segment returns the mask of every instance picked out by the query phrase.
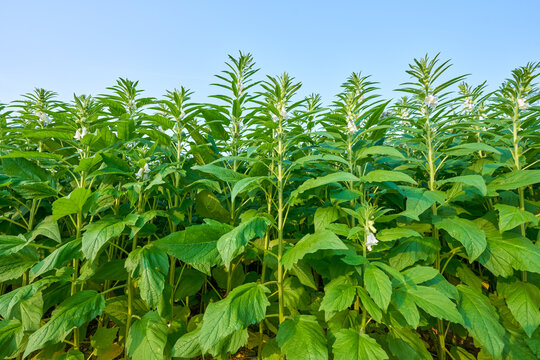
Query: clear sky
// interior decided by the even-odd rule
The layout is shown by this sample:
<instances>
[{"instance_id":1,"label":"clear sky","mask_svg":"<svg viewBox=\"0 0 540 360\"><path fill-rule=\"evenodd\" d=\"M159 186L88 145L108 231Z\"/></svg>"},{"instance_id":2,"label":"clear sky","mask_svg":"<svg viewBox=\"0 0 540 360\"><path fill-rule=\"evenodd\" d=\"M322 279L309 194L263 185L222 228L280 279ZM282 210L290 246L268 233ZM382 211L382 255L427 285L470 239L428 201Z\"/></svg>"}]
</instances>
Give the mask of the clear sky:
<instances>
[{"instance_id":1,"label":"clear sky","mask_svg":"<svg viewBox=\"0 0 540 360\"><path fill-rule=\"evenodd\" d=\"M201 101L217 89L210 86L214 75L223 69L227 54L235 54L240 50L252 53L261 70L260 75L287 72L303 83L302 94L320 92L325 103L332 101L341 84L352 71L361 71L380 83L382 96L397 98L401 95L391 91L408 78L404 71L413 58L440 52L443 59L451 59L454 64L450 75L470 73L469 82L475 85L487 79L490 89L495 89L502 80L509 76L511 70L530 61L540 61L540 0L500 0L392 1L387 0L357 1L233 1L100 1L48 1L2 0L0 6L0 103L6 103L37 86L56 91L63 100L71 99L73 93L100 94L120 76L139 81L148 96L159 96L169 89L183 85L197 92L194 100Z\"/></svg>"}]
</instances>

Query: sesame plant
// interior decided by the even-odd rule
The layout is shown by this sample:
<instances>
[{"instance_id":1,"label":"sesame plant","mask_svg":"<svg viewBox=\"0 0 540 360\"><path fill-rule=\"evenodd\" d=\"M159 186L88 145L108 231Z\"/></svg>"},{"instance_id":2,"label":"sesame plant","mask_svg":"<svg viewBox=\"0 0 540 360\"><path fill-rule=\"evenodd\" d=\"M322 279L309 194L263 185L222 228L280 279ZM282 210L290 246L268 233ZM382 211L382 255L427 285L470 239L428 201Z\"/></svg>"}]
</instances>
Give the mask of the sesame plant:
<instances>
[{"instance_id":1,"label":"sesame plant","mask_svg":"<svg viewBox=\"0 0 540 360\"><path fill-rule=\"evenodd\" d=\"M219 359L242 358L303 360L346 359L536 359L540 357L540 188L540 91L534 80L540 75L540 62L517 68L496 91L486 92L486 84L466 84L467 75L448 78L449 61L427 56L414 60L407 71L411 79L397 88L398 100L383 100L372 77L352 72L331 104L324 106L318 94L300 97L301 83L288 74L262 77L250 53L228 57L225 70L216 75L215 90L208 103L195 103L188 88L170 90L158 99L145 96L138 83L123 78L97 96L75 95L70 102L59 101L56 93L39 88L0 108L0 358L12 359Z\"/></svg>"}]
</instances>

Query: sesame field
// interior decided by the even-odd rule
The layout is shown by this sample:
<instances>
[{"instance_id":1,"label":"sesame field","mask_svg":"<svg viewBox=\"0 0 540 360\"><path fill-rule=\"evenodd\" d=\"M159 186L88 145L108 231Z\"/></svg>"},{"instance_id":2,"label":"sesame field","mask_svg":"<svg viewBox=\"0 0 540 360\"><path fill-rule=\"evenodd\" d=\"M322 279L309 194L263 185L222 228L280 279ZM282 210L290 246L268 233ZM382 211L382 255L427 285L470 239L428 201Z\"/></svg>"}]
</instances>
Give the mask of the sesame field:
<instances>
[{"instance_id":1,"label":"sesame field","mask_svg":"<svg viewBox=\"0 0 540 360\"><path fill-rule=\"evenodd\" d=\"M214 95L197 103L187 83L156 98L147 96L139 82L120 78L100 94L74 95L71 101L61 101L54 91L37 88L8 104L0 104L0 359L139 360L186 359L356 360L409 359L481 360L496 359L532 360L540 358L540 95L539 87L540 63L519 64L493 92L484 84L469 84L466 76L449 77L450 62L437 55L415 58L407 69L409 80L394 91L394 101L379 96L377 80L363 73L351 73L333 100L324 105L319 95L301 96L301 83L287 73L267 77L250 54L240 53L229 58L213 84Z\"/></svg>"}]
</instances>

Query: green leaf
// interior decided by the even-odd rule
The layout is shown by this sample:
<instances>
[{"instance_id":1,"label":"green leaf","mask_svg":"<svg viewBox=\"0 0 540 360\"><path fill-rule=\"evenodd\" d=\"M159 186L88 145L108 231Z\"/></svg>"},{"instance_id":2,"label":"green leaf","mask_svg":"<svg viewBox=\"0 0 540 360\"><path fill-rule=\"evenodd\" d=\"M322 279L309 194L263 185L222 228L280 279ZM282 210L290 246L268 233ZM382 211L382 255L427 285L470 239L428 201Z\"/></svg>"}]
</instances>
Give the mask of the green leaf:
<instances>
[{"instance_id":1,"label":"green leaf","mask_svg":"<svg viewBox=\"0 0 540 360\"><path fill-rule=\"evenodd\" d=\"M419 216L432 206L436 202L444 202L444 196L441 196L440 191L425 191L417 189L409 189L405 191L407 197L406 204L406 210L400 214L406 216L415 220L419 221Z\"/></svg>"},{"instance_id":2,"label":"green leaf","mask_svg":"<svg viewBox=\"0 0 540 360\"><path fill-rule=\"evenodd\" d=\"M35 227L29 235L29 238L33 240L39 235L41 235L53 240L59 243L63 242L62 241L59 228L56 220L54 220L52 216L47 216Z\"/></svg>"},{"instance_id":3,"label":"green leaf","mask_svg":"<svg viewBox=\"0 0 540 360\"><path fill-rule=\"evenodd\" d=\"M237 182L236 183L233 187L232 191L231 192L231 201L234 202L236 197L240 194L244 192L249 191L253 189L259 185L263 180L267 180L269 178L266 176L259 176L255 177L251 177L242 179Z\"/></svg>"},{"instance_id":4,"label":"green leaf","mask_svg":"<svg viewBox=\"0 0 540 360\"><path fill-rule=\"evenodd\" d=\"M218 198L213 193L205 189L197 193L195 201L196 203L196 210L199 215L203 218L208 218L216 220L224 223L230 221L230 216L229 212L222 206Z\"/></svg>"},{"instance_id":5,"label":"green leaf","mask_svg":"<svg viewBox=\"0 0 540 360\"><path fill-rule=\"evenodd\" d=\"M432 287L424 286L415 286L407 289L407 293L411 295L418 306L429 314L440 319L444 319L456 323L462 323L462 318L455 305L452 301L436 289Z\"/></svg>"},{"instance_id":6,"label":"green leaf","mask_svg":"<svg viewBox=\"0 0 540 360\"><path fill-rule=\"evenodd\" d=\"M445 151L446 154L452 156L461 156L468 155L474 152L478 151L482 151L491 153L500 154L498 150L493 147L483 143L464 143L466 144L461 144L453 147Z\"/></svg>"},{"instance_id":7,"label":"green leaf","mask_svg":"<svg viewBox=\"0 0 540 360\"><path fill-rule=\"evenodd\" d=\"M202 350L206 352L215 345L223 338L244 327L247 327L260 321L266 316L266 309L269 304L266 294L270 292L265 286L254 283L248 283L239 286L230 292L226 298L217 302L209 304L204 315L199 337Z\"/></svg>"},{"instance_id":8,"label":"green leaf","mask_svg":"<svg viewBox=\"0 0 540 360\"><path fill-rule=\"evenodd\" d=\"M360 178L364 182L383 182L387 181L398 182L403 182L410 183L415 185L418 183L408 175L404 173L398 171L382 170L375 170Z\"/></svg>"},{"instance_id":9,"label":"green leaf","mask_svg":"<svg viewBox=\"0 0 540 360\"><path fill-rule=\"evenodd\" d=\"M162 360L164 356L165 347L167 340L167 324L165 320L160 317L156 311L150 311L143 316L141 320L136 320L132 325L130 329L126 345L128 354L133 360Z\"/></svg>"},{"instance_id":10,"label":"green leaf","mask_svg":"<svg viewBox=\"0 0 540 360\"><path fill-rule=\"evenodd\" d=\"M314 225L315 231L324 230L326 226L330 224L336 220L340 217L338 208L331 206L333 207L324 207L326 208L321 207L316 209L314 216Z\"/></svg>"},{"instance_id":11,"label":"green leaf","mask_svg":"<svg viewBox=\"0 0 540 360\"><path fill-rule=\"evenodd\" d=\"M46 159L61 160L62 156L58 154L54 154L45 152L31 151L23 151L25 152L17 151L13 151L8 154L0 156L0 159L14 158L35 159Z\"/></svg>"},{"instance_id":12,"label":"green leaf","mask_svg":"<svg viewBox=\"0 0 540 360\"><path fill-rule=\"evenodd\" d=\"M315 188L329 184L334 183L349 181L360 181L360 179L354 175L350 173L346 172L336 172L321 177L315 178L310 179L301 184L297 189L291 192L291 198L295 198L299 196L304 192Z\"/></svg>"},{"instance_id":13,"label":"green leaf","mask_svg":"<svg viewBox=\"0 0 540 360\"><path fill-rule=\"evenodd\" d=\"M218 179L226 182L235 183L247 177L245 175L226 168L212 164L208 164L206 165L198 166L193 166L192 169L200 171L214 176Z\"/></svg>"},{"instance_id":14,"label":"green leaf","mask_svg":"<svg viewBox=\"0 0 540 360\"><path fill-rule=\"evenodd\" d=\"M147 245L142 248L138 248L130 253L125 263L126 268L134 278L140 277L138 284L141 294L142 299L151 307L155 307L160 303L165 285L165 277L168 273L169 267L169 263L167 255L165 252L153 245Z\"/></svg>"},{"instance_id":15,"label":"green leaf","mask_svg":"<svg viewBox=\"0 0 540 360\"><path fill-rule=\"evenodd\" d=\"M182 273L182 278L179 280L180 284L177 289L174 295L176 301L178 301L185 298L196 294L202 287L205 282L206 276L205 274L201 272L194 269L185 268Z\"/></svg>"},{"instance_id":16,"label":"green leaf","mask_svg":"<svg viewBox=\"0 0 540 360\"><path fill-rule=\"evenodd\" d=\"M459 304L459 311L463 318L463 324L475 340L488 352L494 357L497 358L501 356L504 347L503 338L505 331L498 320L498 315L496 309L490 304L489 299L480 292L468 286L460 284L457 288L461 296Z\"/></svg>"},{"instance_id":17,"label":"green leaf","mask_svg":"<svg viewBox=\"0 0 540 360\"><path fill-rule=\"evenodd\" d=\"M464 176L459 176L443 180L437 181L437 185L442 185L448 183L459 183L477 188L485 197L487 194L487 187L483 177L479 175L462 175Z\"/></svg>"},{"instance_id":18,"label":"green leaf","mask_svg":"<svg viewBox=\"0 0 540 360\"><path fill-rule=\"evenodd\" d=\"M34 333L30 335L23 357L25 357L34 351L40 349L47 344L63 341L73 328L77 328L82 326L102 313L105 306L105 300L103 296L95 291L91 290L85 290L74 295L63 301L52 313L51 319Z\"/></svg>"},{"instance_id":19,"label":"green leaf","mask_svg":"<svg viewBox=\"0 0 540 360\"><path fill-rule=\"evenodd\" d=\"M398 270L401 270L415 263L420 260L423 260L431 264L435 259L437 253L440 249L440 244L438 240L430 237L412 237L400 242L398 246L393 247L390 254L391 256L389 260L390 265Z\"/></svg>"},{"instance_id":20,"label":"green leaf","mask_svg":"<svg viewBox=\"0 0 540 360\"><path fill-rule=\"evenodd\" d=\"M532 284L519 281L516 281L506 287L505 292L506 302L510 311L514 317L520 324L523 329L528 336L530 338L540 324L540 312L538 308L540 301L540 290Z\"/></svg>"},{"instance_id":21,"label":"green leaf","mask_svg":"<svg viewBox=\"0 0 540 360\"><path fill-rule=\"evenodd\" d=\"M268 219L261 217L254 217L244 222L229 232L220 237L217 243L217 248L222 258L226 268L229 270L230 264L234 257L238 255L243 249L246 244L253 239L263 237L270 222Z\"/></svg>"},{"instance_id":22,"label":"green leaf","mask_svg":"<svg viewBox=\"0 0 540 360\"><path fill-rule=\"evenodd\" d=\"M178 339L174 346L172 350L172 357L189 358L194 358L201 355L202 351L199 343L199 339L200 327L195 330L185 334Z\"/></svg>"},{"instance_id":23,"label":"green leaf","mask_svg":"<svg viewBox=\"0 0 540 360\"><path fill-rule=\"evenodd\" d=\"M23 338L24 334L21 322L18 320L12 319L14 320L4 320L0 321L0 358L4 359L9 358L16 352Z\"/></svg>"},{"instance_id":24,"label":"green leaf","mask_svg":"<svg viewBox=\"0 0 540 360\"><path fill-rule=\"evenodd\" d=\"M22 249L18 253L0 257L0 282L3 282L21 277L25 271L32 267L36 263L38 258L33 249L27 247Z\"/></svg>"},{"instance_id":25,"label":"green leaf","mask_svg":"<svg viewBox=\"0 0 540 360\"><path fill-rule=\"evenodd\" d=\"M295 264L307 254L313 253L319 250L347 250L346 245L332 232L328 230L321 230L314 233L306 235L284 254L282 261L284 267L289 270Z\"/></svg>"},{"instance_id":26,"label":"green leaf","mask_svg":"<svg viewBox=\"0 0 540 360\"><path fill-rule=\"evenodd\" d=\"M9 235L0 235L0 256L5 255L9 255L17 252L26 246L27 246L28 242L24 237L15 236Z\"/></svg>"},{"instance_id":27,"label":"green leaf","mask_svg":"<svg viewBox=\"0 0 540 360\"><path fill-rule=\"evenodd\" d=\"M417 307L412 295L402 288L398 288L393 292L394 301L398 310L403 316L407 323L411 325L415 330L418 326L420 321L420 314Z\"/></svg>"},{"instance_id":28,"label":"green leaf","mask_svg":"<svg viewBox=\"0 0 540 360\"><path fill-rule=\"evenodd\" d=\"M344 282L341 278L336 278L325 286L325 293L320 305L319 310L325 312L326 321L328 321L334 313L344 310L350 307L356 295L356 287L349 282Z\"/></svg>"},{"instance_id":29,"label":"green leaf","mask_svg":"<svg viewBox=\"0 0 540 360\"><path fill-rule=\"evenodd\" d=\"M55 250L50 254L38 263L31 268L30 275L30 279L33 281L37 277L44 273L53 269L62 267L72 260L81 258L81 239L75 239L63 245Z\"/></svg>"},{"instance_id":30,"label":"green leaf","mask_svg":"<svg viewBox=\"0 0 540 360\"><path fill-rule=\"evenodd\" d=\"M113 344L114 340L116 339L119 328L113 328L99 327L96 332L92 336L90 342L92 347L96 350L96 354L98 357L106 353L110 349Z\"/></svg>"},{"instance_id":31,"label":"green leaf","mask_svg":"<svg viewBox=\"0 0 540 360\"><path fill-rule=\"evenodd\" d=\"M391 228L389 229L383 229L377 233L377 239L384 242L387 241L391 241L403 238L417 237L421 236L419 233L411 229L403 228Z\"/></svg>"},{"instance_id":32,"label":"green leaf","mask_svg":"<svg viewBox=\"0 0 540 360\"><path fill-rule=\"evenodd\" d=\"M280 324L276 339L281 350L288 360L324 360L328 359L327 341L323 330L313 315L298 315L293 318L286 320Z\"/></svg>"},{"instance_id":33,"label":"green leaf","mask_svg":"<svg viewBox=\"0 0 540 360\"><path fill-rule=\"evenodd\" d=\"M392 293L392 285L390 280L386 274L381 270L377 267L370 264L367 265L364 276L364 281L366 289L371 297L378 306L384 310L386 310L388 307Z\"/></svg>"},{"instance_id":34,"label":"green leaf","mask_svg":"<svg viewBox=\"0 0 540 360\"><path fill-rule=\"evenodd\" d=\"M493 206L499 213L499 231L503 232L514 228L524 223L531 222L534 226L538 225L540 219L528 211L522 210L516 207L502 204L497 204Z\"/></svg>"},{"instance_id":35,"label":"green leaf","mask_svg":"<svg viewBox=\"0 0 540 360\"><path fill-rule=\"evenodd\" d=\"M405 158L402 153L401 153L396 149L392 147L388 146L368 146L370 147L362 148L358 153L358 158L362 158L366 157L370 155L383 155L390 156L398 158L403 159Z\"/></svg>"},{"instance_id":36,"label":"green leaf","mask_svg":"<svg viewBox=\"0 0 540 360\"><path fill-rule=\"evenodd\" d=\"M13 185L13 189L23 197L26 199L42 199L50 197L57 196L57 191L53 188L46 182L28 182L26 181L14 186Z\"/></svg>"},{"instance_id":37,"label":"green leaf","mask_svg":"<svg viewBox=\"0 0 540 360\"><path fill-rule=\"evenodd\" d=\"M2 160L2 169L5 174L9 176L18 178L22 180L37 182L44 182L48 181L50 174L48 171L39 166L35 162L22 158L10 158Z\"/></svg>"},{"instance_id":38,"label":"green leaf","mask_svg":"<svg viewBox=\"0 0 540 360\"><path fill-rule=\"evenodd\" d=\"M333 346L333 351L335 359L346 360L380 360L389 359L389 357L380 345L372 338L366 334L363 334L356 330L350 329L343 329L336 333L336 340Z\"/></svg>"},{"instance_id":39,"label":"green leaf","mask_svg":"<svg viewBox=\"0 0 540 360\"><path fill-rule=\"evenodd\" d=\"M82 237L82 251L85 257L93 261L96 257L103 246L111 239L120 235L123 231L125 227L125 223L123 220L112 218L103 218L101 220L91 223L84 227L84 233Z\"/></svg>"},{"instance_id":40,"label":"green leaf","mask_svg":"<svg viewBox=\"0 0 540 360\"><path fill-rule=\"evenodd\" d=\"M208 265L213 266L218 264L221 260L217 247L217 242L219 238L228 232L233 228L228 225L215 222L211 222L206 224L190 226L184 230L170 234L163 238L154 242L154 244L176 258L191 265Z\"/></svg>"},{"instance_id":41,"label":"green leaf","mask_svg":"<svg viewBox=\"0 0 540 360\"><path fill-rule=\"evenodd\" d=\"M375 321L380 322L382 319L382 312L381 310L375 303L364 288L357 286L357 293L359 297L361 302L364 307Z\"/></svg>"},{"instance_id":42,"label":"green leaf","mask_svg":"<svg viewBox=\"0 0 540 360\"><path fill-rule=\"evenodd\" d=\"M485 232L474 222L454 216L449 218L438 219L433 222L438 227L446 231L454 238L460 242L464 246L469 257L469 261L472 262L483 253L487 245Z\"/></svg>"},{"instance_id":43,"label":"green leaf","mask_svg":"<svg viewBox=\"0 0 540 360\"><path fill-rule=\"evenodd\" d=\"M514 171L503 175L496 178L487 186L489 195L495 194L496 191L503 190L511 190L535 184L540 182L540 170L514 170Z\"/></svg>"},{"instance_id":44,"label":"green leaf","mask_svg":"<svg viewBox=\"0 0 540 360\"><path fill-rule=\"evenodd\" d=\"M540 248L536 246L528 239L512 232L506 232L502 234L495 230L495 232L489 232L487 238L487 247L483 254L477 260L488 269L493 275L507 277L512 275L514 270L527 271L540 273Z\"/></svg>"},{"instance_id":45,"label":"green leaf","mask_svg":"<svg viewBox=\"0 0 540 360\"><path fill-rule=\"evenodd\" d=\"M61 198L57 199L52 205L52 210L53 218L55 221L65 216L74 214L82 212L84 206L86 202L91 196L92 193L90 189L79 188L72 191L68 196Z\"/></svg>"},{"instance_id":46,"label":"green leaf","mask_svg":"<svg viewBox=\"0 0 540 360\"><path fill-rule=\"evenodd\" d=\"M406 328L391 327L387 339L389 349L397 359L420 360L432 360L433 358L427 349L419 334Z\"/></svg>"}]
</instances>

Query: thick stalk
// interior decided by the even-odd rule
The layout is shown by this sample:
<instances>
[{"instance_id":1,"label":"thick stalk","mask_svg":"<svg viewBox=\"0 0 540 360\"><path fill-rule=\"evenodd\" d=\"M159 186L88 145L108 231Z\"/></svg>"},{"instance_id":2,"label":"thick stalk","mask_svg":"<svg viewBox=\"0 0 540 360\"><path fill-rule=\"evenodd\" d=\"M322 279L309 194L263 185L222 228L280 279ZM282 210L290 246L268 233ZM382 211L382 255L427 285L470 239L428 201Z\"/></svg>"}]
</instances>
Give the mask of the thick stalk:
<instances>
[{"instance_id":1,"label":"thick stalk","mask_svg":"<svg viewBox=\"0 0 540 360\"><path fill-rule=\"evenodd\" d=\"M278 189L278 262L278 299L279 319L279 323L281 323L285 320L284 311L284 293L283 289L284 279L284 272L282 262L281 263L284 249L283 230L284 226L283 217L283 191L284 183L283 160L283 146L282 131L281 116L278 132L278 175L277 181Z\"/></svg>"},{"instance_id":2,"label":"thick stalk","mask_svg":"<svg viewBox=\"0 0 540 360\"><path fill-rule=\"evenodd\" d=\"M76 282L78 277L79 265L79 260L74 258L73 262L73 266L74 272L72 277L71 288L71 296L75 295L78 291ZM80 211L77 215L76 230L76 238L79 239L81 235L82 221L82 214ZM74 349L77 350L79 349L80 341L80 337L79 328L74 328Z\"/></svg>"}]
</instances>

